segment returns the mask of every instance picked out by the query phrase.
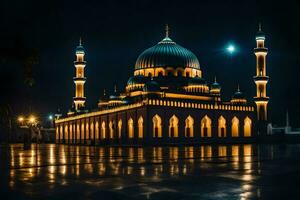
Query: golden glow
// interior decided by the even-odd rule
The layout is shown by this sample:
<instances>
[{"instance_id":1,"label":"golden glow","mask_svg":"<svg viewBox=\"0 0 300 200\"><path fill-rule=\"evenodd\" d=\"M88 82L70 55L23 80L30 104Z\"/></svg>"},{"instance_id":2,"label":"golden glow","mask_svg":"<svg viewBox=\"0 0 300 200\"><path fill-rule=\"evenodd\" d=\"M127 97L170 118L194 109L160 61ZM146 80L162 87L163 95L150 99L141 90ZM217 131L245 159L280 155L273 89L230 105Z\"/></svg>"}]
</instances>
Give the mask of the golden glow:
<instances>
[{"instance_id":1,"label":"golden glow","mask_svg":"<svg viewBox=\"0 0 300 200\"><path fill-rule=\"evenodd\" d=\"M226 128L226 121L224 117L222 116L220 116L218 120L218 137L226 137L226 131L227 133Z\"/></svg>"},{"instance_id":2,"label":"golden glow","mask_svg":"<svg viewBox=\"0 0 300 200\"><path fill-rule=\"evenodd\" d=\"M239 137L239 121L237 117L234 117L232 120L231 131L232 137Z\"/></svg>"},{"instance_id":3,"label":"golden glow","mask_svg":"<svg viewBox=\"0 0 300 200\"><path fill-rule=\"evenodd\" d=\"M178 118L174 115L170 118L169 123L169 137L173 137L177 138L178 136L178 122L179 122Z\"/></svg>"},{"instance_id":4,"label":"golden glow","mask_svg":"<svg viewBox=\"0 0 300 200\"><path fill-rule=\"evenodd\" d=\"M194 137L194 120L190 115L186 118L185 123L185 137Z\"/></svg>"},{"instance_id":5,"label":"golden glow","mask_svg":"<svg viewBox=\"0 0 300 200\"><path fill-rule=\"evenodd\" d=\"M165 93L165 97L168 98L184 99L199 100L205 100L207 101L212 100L212 97L205 96L191 95L180 94L170 93Z\"/></svg>"},{"instance_id":6,"label":"golden glow","mask_svg":"<svg viewBox=\"0 0 300 200\"><path fill-rule=\"evenodd\" d=\"M202 118L201 123L201 137L209 137L213 136L211 135L212 131L211 124L212 122L210 118L206 115Z\"/></svg>"}]
</instances>

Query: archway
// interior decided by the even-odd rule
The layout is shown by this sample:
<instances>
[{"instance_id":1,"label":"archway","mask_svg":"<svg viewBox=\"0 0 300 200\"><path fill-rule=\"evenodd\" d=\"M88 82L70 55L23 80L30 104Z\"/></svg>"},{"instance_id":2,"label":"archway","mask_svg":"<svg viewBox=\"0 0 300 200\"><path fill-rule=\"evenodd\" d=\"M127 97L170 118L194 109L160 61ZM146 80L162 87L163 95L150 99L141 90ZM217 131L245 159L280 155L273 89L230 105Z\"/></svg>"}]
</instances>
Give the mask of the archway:
<instances>
[{"instance_id":1,"label":"archway","mask_svg":"<svg viewBox=\"0 0 300 200\"><path fill-rule=\"evenodd\" d=\"M95 139L98 140L99 138L99 125L98 121L96 121L95 126Z\"/></svg>"},{"instance_id":2,"label":"archway","mask_svg":"<svg viewBox=\"0 0 300 200\"><path fill-rule=\"evenodd\" d=\"M161 138L162 136L162 124L161 126L162 121L159 115L156 114L152 119L153 125L153 138Z\"/></svg>"},{"instance_id":3,"label":"archway","mask_svg":"<svg viewBox=\"0 0 300 200\"><path fill-rule=\"evenodd\" d=\"M188 116L185 121L185 137L194 137L194 119L190 116Z\"/></svg>"},{"instance_id":4,"label":"archway","mask_svg":"<svg viewBox=\"0 0 300 200\"><path fill-rule=\"evenodd\" d=\"M109 135L110 139L113 139L114 137L114 122L110 121L109 124Z\"/></svg>"},{"instance_id":5,"label":"archway","mask_svg":"<svg viewBox=\"0 0 300 200\"><path fill-rule=\"evenodd\" d=\"M226 121L224 117L222 116L220 116L218 120L218 137L226 137Z\"/></svg>"},{"instance_id":6,"label":"archway","mask_svg":"<svg viewBox=\"0 0 300 200\"><path fill-rule=\"evenodd\" d=\"M106 125L104 121L103 121L101 125L101 139L105 139L106 137Z\"/></svg>"},{"instance_id":7,"label":"archway","mask_svg":"<svg viewBox=\"0 0 300 200\"><path fill-rule=\"evenodd\" d=\"M212 122L210 118L206 115L202 118L201 123L201 137L211 137L212 127L211 129L211 124Z\"/></svg>"},{"instance_id":8,"label":"archway","mask_svg":"<svg viewBox=\"0 0 300 200\"><path fill-rule=\"evenodd\" d=\"M132 118L131 117L128 121L128 136L129 138L133 138L134 136L134 124L132 123L134 123Z\"/></svg>"},{"instance_id":9,"label":"archway","mask_svg":"<svg viewBox=\"0 0 300 200\"><path fill-rule=\"evenodd\" d=\"M170 118L169 123L169 137L172 137L177 138L178 136L178 124L179 122L178 118L174 115Z\"/></svg>"},{"instance_id":10,"label":"archway","mask_svg":"<svg viewBox=\"0 0 300 200\"><path fill-rule=\"evenodd\" d=\"M118 138L121 138L122 132L122 122L121 118L118 122Z\"/></svg>"},{"instance_id":11,"label":"archway","mask_svg":"<svg viewBox=\"0 0 300 200\"><path fill-rule=\"evenodd\" d=\"M252 133L251 135L252 122L251 119L247 116L244 121L244 137L251 137Z\"/></svg>"},{"instance_id":12,"label":"archway","mask_svg":"<svg viewBox=\"0 0 300 200\"><path fill-rule=\"evenodd\" d=\"M138 138L143 138L143 119L141 115L138 120Z\"/></svg>"},{"instance_id":13,"label":"archway","mask_svg":"<svg viewBox=\"0 0 300 200\"><path fill-rule=\"evenodd\" d=\"M232 137L239 137L239 121L237 117L234 117L232 120L231 131Z\"/></svg>"}]
</instances>

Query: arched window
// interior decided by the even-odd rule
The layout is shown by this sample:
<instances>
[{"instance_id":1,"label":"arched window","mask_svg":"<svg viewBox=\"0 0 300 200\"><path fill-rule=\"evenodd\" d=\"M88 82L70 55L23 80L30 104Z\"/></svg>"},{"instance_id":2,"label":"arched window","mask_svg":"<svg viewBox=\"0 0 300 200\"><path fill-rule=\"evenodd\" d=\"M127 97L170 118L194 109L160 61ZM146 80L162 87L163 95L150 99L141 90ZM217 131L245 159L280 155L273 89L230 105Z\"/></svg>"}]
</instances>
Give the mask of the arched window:
<instances>
[{"instance_id":1,"label":"arched window","mask_svg":"<svg viewBox=\"0 0 300 200\"><path fill-rule=\"evenodd\" d=\"M128 136L129 138L133 138L134 136L134 124L132 123L134 123L132 118L131 117L128 121Z\"/></svg>"},{"instance_id":2,"label":"arched window","mask_svg":"<svg viewBox=\"0 0 300 200\"><path fill-rule=\"evenodd\" d=\"M94 139L94 124L92 121L90 124L90 139Z\"/></svg>"},{"instance_id":3,"label":"arched window","mask_svg":"<svg viewBox=\"0 0 300 200\"><path fill-rule=\"evenodd\" d=\"M143 119L141 115L138 120L138 138L143 138Z\"/></svg>"},{"instance_id":4,"label":"arched window","mask_svg":"<svg viewBox=\"0 0 300 200\"><path fill-rule=\"evenodd\" d=\"M152 119L153 125L153 138L161 138L162 136L162 124L161 126L162 121L159 115L156 114Z\"/></svg>"},{"instance_id":5,"label":"arched window","mask_svg":"<svg viewBox=\"0 0 300 200\"><path fill-rule=\"evenodd\" d=\"M76 139L79 140L80 140L80 126L78 122L77 121L76 130L76 136L77 134Z\"/></svg>"},{"instance_id":6,"label":"arched window","mask_svg":"<svg viewBox=\"0 0 300 200\"><path fill-rule=\"evenodd\" d=\"M114 137L114 124L111 120L109 123L109 135L110 139L113 139Z\"/></svg>"},{"instance_id":7,"label":"arched window","mask_svg":"<svg viewBox=\"0 0 300 200\"><path fill-rule=\"evenodd\" d=\"M85 139L85 129L84 122L81 122L81 138L82 140Z\"/></svg>"},{"instance_id":8,"label":"arched window","mask_svg":"<svg viewBox=\"0 0 300 200\"><path fill-rule=\"evenodd\" d=\"M106 125L104 121L103 121L101 125L101 139L105 139L106 137Z\"/></svg>"},{"instance_id":9,"label":"arched window","mask_svg":"<svg viewBox=\"0 0 300 200\"><path fill-rule=\"evenodd\" d=\"M66 140L70 139L68 137L68 125L65 125L64 138Z\"/></svg>"},{"instance_id":10,"label":"arched window","mask_svg":"<svg viewBox=\"0 0 300 200\"><path fill-rule=\"evenodd\" d=\"M60 125L60 139L59 137L60 141L60 143L62 139L63 141L64 135L63 127L64 126Z\"/></svg>"},{"instance_id":11,"label":"arched window","mask_svg":"<svg viewBox=\"0 0 300 200\"><path fill-rule=\"evenodd\" d=\"M251 137L252 134L251 133L252 122L250 118L247 116L244 121L244 137Z\"/></svg>"},{"instance_id":12,"label":"arched window","mask_svg":"<svg viewBox=\"0 0 300 200\"><path fill-rule=\"evenodd\" d=\"M201 137L209 137L213 136L211 134L212 131L211 124L212 123L210 118L206 115L202 118L201 123Z\"/></svg>"},{"instance_id":13,"label":"arched window","mask_svg":"<svg viewBox=\"0 0 300 200\"><path fill-rule=\"evenodd\" d=\"M122 122L121 118L118 122L118 138L121 138L122 134Z\"/></svg>"},{"instance_id":14,"label":"arched window","mask_svg":"<svg viewBox=\"0 0 300 200\"><path fill-rule=\"evenodd\" d=\"M89 124L87 120L86 125L85 129L86 127L86 133L85 131L86 136L85 139L89 139L90 138L89 135L89 127L90 129Z\"/></svg>"},{"instance_id":15,"label":"arched window","mask_svg":"<svg viewBox=\"0 0 300 200\"><path fill-rule=\"evenodd\" d=\"M218 120L218 137L226 137L226 121L224 117L222 116L220 116Z\"/></svg>"},{"instance_id":16,"label":"arched window","mask_svg":"<svg viewBox=\"0 0 300 200\"><path fill-rule=\"evenodd\" d=\"M194 119L190 116L188 116L185 121L185 137L194 137Z\"/></svg>"},{"instance_id":17,"label":"arched window","mask_svg":"<svg viewBox=\"0 0 300 200\"><path fill-rule=\"evenodd\" d=\"M178 136L178 125L179 121L177 117L174 115L170 118L169 123L169 137L173 137L177 138Z\"/></svg>"},{"instance_id":18,"label":"arched window","mask_svg":"<svg viewBox=\"0 0 300 200\"><path fill-rule=\"evenodd\" d=\"M95 139L98 140L99 138L99 125L98 121L96 121L95 126Z\"/></svg>"},{"instance_id":19,"label":"arched window","mask_svg":"<svg viewBox=\"0 0 300 200\"><path fill-rule=\"evenodd\" d=\"M237 117L234 117L232 120L231 131L232 137L239 137L239 121Z\"/></svg>"},{"instance_id":20,"label":"arched window","mask_svg":"<svg viewBox=\"0 0 300 200\"><path fill-rule=\"evenodd\" d=\"M72 124L69 124L69 139L72 140L73 138L73 129Z\"/></svg>"}]
</instances>

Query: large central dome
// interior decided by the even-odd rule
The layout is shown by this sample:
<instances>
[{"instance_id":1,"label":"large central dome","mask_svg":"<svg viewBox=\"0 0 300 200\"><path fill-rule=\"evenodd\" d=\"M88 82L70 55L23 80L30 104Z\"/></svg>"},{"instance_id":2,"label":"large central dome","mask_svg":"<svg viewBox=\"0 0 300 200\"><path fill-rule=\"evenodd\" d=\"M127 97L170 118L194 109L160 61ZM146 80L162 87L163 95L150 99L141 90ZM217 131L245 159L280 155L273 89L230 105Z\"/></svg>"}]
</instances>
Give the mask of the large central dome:
<instances>
[{"instance_id":1,"label":"large central dome","mask_svg":"<svg viewBox=\"0 0 300 200\"><path fill-rule=\"evenodd\" d=\"M148 68L161 67L165 68L170 67L175 68L180 67L185 68L190 67L188 68L200 69L200 67L199 62L197 58L192 52L185 48L173 42L167 35L164 39L154 46L150 48L145 50L138 58L136 62L135 67L136 70Z\"/></svg>"}]
</instances>

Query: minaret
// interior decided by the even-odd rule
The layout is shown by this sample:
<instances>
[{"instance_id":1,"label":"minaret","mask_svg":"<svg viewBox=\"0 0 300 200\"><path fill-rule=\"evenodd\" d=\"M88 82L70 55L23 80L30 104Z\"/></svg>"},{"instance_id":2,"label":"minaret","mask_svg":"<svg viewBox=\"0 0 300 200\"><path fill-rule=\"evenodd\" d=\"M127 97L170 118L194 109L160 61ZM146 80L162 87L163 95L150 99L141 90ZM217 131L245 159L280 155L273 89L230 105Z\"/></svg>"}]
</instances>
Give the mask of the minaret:
<instances>
[{"instance_id":1,"label":"minaret","mask_svg":"<svg viewBox=\"0 0 300 200\"><path fill-rule=\"evenodd\" d=\"M86 65L86 61L84 60L85 52L84 48L83 48L81 39L80 37L79 46L77 46L75 54L76 55L76 59L74 62L74 63L76 70L76 77L73 78L75 85L75 97L73 98L76 112L77 111L79 111L79 109L85 106L85 102L86 98L84 94L84 86L86 79L86 78L84 75L84 69Z\"/></svg>"},{"instance_id":2,"label":"minaret","mask_svg":"<svg viewBox=\"0 0 300 200\"><path fill-rule=\"evenodd\" d=\"M254 53L256 57L256 76L254 76L254 81L256 85L256 95L254 98L257 108L257 113L258 121L261 122L267 122L268 118L268 114L267 116L268 111L267 104L268 106L269 97L267 97L266 88L267 83L269 78L266 73L266 58L268 51L264 44L265 40L265 35L262 31L261 28L261 24L259 24L259 30L256 35L256 48L254 48Z\"/></svg>"}]
</instances>

